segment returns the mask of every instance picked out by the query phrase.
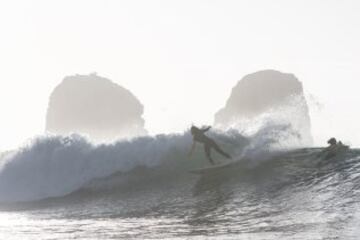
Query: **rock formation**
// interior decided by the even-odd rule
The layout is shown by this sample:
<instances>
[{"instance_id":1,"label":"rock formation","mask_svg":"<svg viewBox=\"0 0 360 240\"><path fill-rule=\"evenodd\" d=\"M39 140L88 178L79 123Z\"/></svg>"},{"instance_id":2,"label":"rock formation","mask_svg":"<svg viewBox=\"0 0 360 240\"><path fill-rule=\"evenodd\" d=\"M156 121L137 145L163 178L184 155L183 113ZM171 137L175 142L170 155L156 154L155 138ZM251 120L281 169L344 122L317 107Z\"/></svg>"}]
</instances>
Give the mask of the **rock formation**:
<instances>
[{"instance_id":1,"label":"rock formation","mask_svg":"<svg viewBox=\"0 0 360 240\"><path fill-rule=\"evenodd\" d=\"M47 112L46 123L46 130L53 133L60 134L78 133L88 135L90 138L98 140L112 140L119 137L129 137L146 134L144 127L144 121L142 117L143 111L143 106L135 96L131 92L107 79L93 74L88 75L78 75L65 77L63 81L55 88L51 94Z\"/></svg>"},{"instance_id":2,"label":"rock formation","mask_svg":"<svg viewBox=\"0 0 360 240\"><path fill-rule=\"evenodd\" d=\"M304 94L302 84L293 74L288 74L273 70L264 70L247 75L233 88L230 96L226 103L225 107L216 113L215 118L215 125L222 128L226 128L233 127L244 120L250 121L255 121L266 113L273 116L280 117L282 122L287 121L291 128L298 133L302 141L308 144L312 143L310 116L307 103Z\"/></svg>"}]
</instances>

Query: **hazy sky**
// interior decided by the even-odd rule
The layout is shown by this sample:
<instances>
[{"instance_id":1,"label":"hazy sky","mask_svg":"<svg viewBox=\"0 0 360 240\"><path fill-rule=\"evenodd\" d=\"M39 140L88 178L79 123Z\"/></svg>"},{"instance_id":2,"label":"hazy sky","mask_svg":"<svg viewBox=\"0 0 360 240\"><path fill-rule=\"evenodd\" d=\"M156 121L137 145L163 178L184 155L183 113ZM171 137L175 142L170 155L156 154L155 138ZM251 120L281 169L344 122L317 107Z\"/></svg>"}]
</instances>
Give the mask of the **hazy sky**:
<instances>
[{"instance_id":1,"label":"hazy sky","mask_svg":"<svg viewBox=\"0 0 360 240\"><path fill-rule=\"evenodd\" d=\"M0 107L1 111L0 126L0 151L13 147L32 136L42 134L45 127L45 116L49 96L53 88L67 75L97 73L114 81L133 92L145 106L146 128L152 133L166 133L186 129L191 123L212 124L215 111L224 106L233 86L245 75L261 69L274 69L295 74L303 83L311 108L314 136L317 144L321 144L332 135L341 138L346 142L360 147L360 114L359 110L360 96L358 87L360 79L360 0L299 0L197 1L169 1L67 0L54 1L50 0L0 0Z\"/></svg>"}]
</instances>

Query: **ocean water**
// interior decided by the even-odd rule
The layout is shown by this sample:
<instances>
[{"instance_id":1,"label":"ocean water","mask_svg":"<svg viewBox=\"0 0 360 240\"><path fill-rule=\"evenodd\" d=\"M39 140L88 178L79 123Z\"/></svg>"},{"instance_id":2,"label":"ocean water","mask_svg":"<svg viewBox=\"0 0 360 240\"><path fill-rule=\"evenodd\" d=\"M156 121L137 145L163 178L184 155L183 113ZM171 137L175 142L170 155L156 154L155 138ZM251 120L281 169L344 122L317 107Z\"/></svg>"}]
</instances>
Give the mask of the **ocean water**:
<instances>
[{"instance_id":1,"label":"ocean water","mask_svg":"<svg viewBox=\"0 0 360 240\"><path fill-rule=\"evenodd\" d=\"M263 133L259 136L245 137L235 131L210 135L225 149L232 154L236 163L231 167L207 174L199 175L189 173L190 169L208 165L200 145L190 160L186 156L192 142L189 133L138 138L130 141L120 141L109 144L95 145L79 136L50 136L37 138L31 143L15 151L2 155L0 162L0 239L210 239L359 239L360 215L360 150L354 149L342 152L328 159L321 148L303 148L278 145L274 147ZM225 161L214 152L217 162Z\"/></svg>"}]
</instances>

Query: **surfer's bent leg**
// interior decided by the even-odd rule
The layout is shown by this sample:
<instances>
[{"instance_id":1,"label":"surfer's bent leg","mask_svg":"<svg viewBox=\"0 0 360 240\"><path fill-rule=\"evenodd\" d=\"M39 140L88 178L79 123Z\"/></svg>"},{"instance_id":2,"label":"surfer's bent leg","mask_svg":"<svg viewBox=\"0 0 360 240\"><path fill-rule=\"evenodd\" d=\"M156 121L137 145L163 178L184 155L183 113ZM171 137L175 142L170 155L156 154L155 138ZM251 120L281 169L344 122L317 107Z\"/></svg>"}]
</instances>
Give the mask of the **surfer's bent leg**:
<instances>
[{"instance_id":1,"label":"surfer's bent leg","mask_svg":"<svg viewBox=\"0 0 360 240\"><path fill-rule=\"evenodd\" d=\"M212 165L214 165L214 161L212 159L210 154L211 148L209 144L205 144L204 147L205 152L207 157Z\"/></svg>"},{"instance_id":2,"label":"surfer's bent leg","mask_svg":"<svg viewBox=\"0 0 360 240\"><path fill-rule=\"evenodd\" d=\"M214 142L213 141L212 146L218 153L219 153L225 157L229 159L231 159L231 156L225 152Z\"/></svg>"}]
</instances>

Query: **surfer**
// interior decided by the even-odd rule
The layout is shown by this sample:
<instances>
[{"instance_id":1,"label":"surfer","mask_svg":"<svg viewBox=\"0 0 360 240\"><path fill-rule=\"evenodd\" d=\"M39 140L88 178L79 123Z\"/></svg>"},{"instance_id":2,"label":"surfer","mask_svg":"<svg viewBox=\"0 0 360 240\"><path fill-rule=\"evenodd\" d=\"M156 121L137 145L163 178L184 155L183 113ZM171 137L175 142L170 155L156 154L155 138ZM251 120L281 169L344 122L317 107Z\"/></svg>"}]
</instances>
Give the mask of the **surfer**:
<instances>
[{"instance_id":1,"label":"surfer","mask_svg":"<svg viewBox=\"0 0 360 240\"><path fill-rule=\"evenodd\" d=\"M337 141L336 138L333 137L329 139L327 143L330 145L322 151L322 153L326 153L325 159L329 159L329 158L333 157L339 153L343 152L349 149L349 146L345 145L340 141Z\"/></svg>"},{"instance_id":2,"label":"surfer","mask_svg":"<svg viewBox=\"0 0 360 240\"><path fill-rule=\"evenodd\" d=\"M330 145L325 149L330 150L336 149L334 150L336 150L344 148L349 148L349 146L345 145L340 141L338 141L334 138L330 138L332 139L329 139L327 143Z\"/></svg>"},{"instance_id":3,"label":"surfer","mask_svg":"<svg viewBox=\"0 0 360 240\"><path fill-rule=\"evenodd\" d=\"M215 141L204 134L206 132L211 128L211 126L204 128L200 129L192 125L191 129L191 133L193 137L193 143L190 151L188 155L190 158L195 148L196 142L199 142L204 144L204 149L207 157L211 164L213 165L215 164L212 158L211 157L211 150L212 148L225 157L231 160L231 156L225 152L219 147Z\"/></svg>"},{"instance_id":4,"label":"surfer","mask_svg":"<svg viewBox=\"0 0 360 240\"><path fill-rule=\"evenodd\" d=\"M327 143L330 145L327 147L327 150L331 150L336 148L337 144L337 140L334 138L330 138Z\"/></svg>"}]
</instances>

